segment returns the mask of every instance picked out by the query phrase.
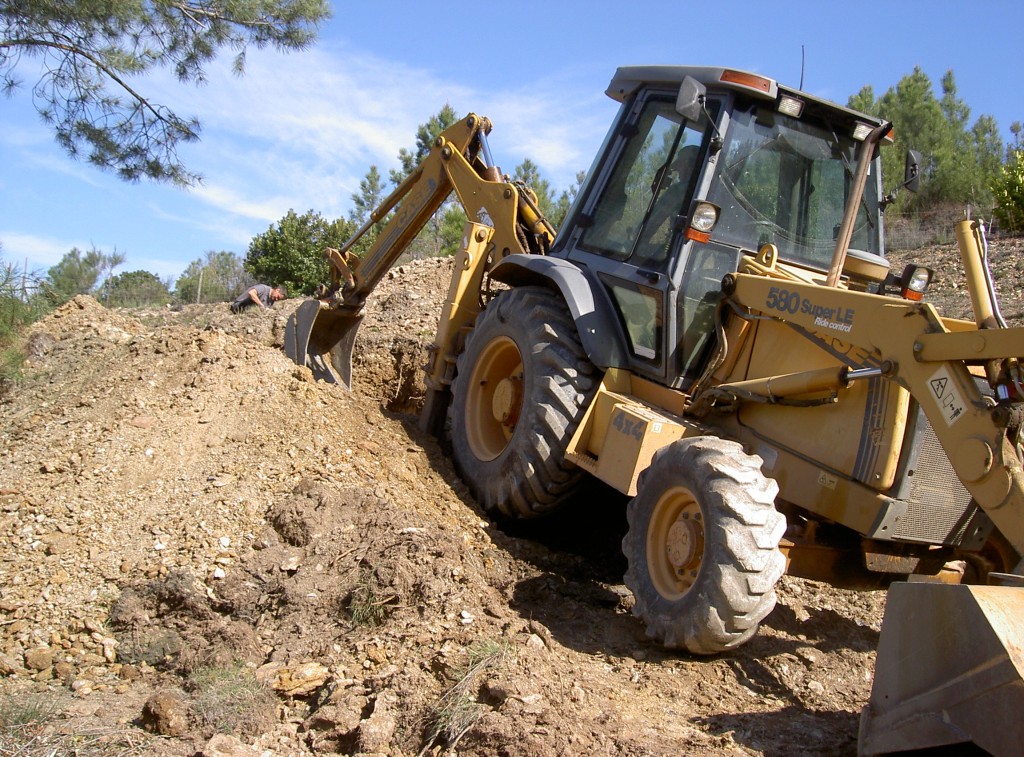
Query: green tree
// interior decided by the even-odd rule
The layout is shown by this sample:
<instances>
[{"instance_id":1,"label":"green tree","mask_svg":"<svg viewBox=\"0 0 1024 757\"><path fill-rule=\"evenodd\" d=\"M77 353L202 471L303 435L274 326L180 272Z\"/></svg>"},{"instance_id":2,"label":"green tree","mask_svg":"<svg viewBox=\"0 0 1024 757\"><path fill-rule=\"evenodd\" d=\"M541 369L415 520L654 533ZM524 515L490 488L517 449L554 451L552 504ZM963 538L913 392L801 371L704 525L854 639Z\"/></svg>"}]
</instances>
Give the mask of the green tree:
<instances>
[{"instance_id":1,"label":"green tree","mask_svg":"<svg viewBox=\"0 0 1024 757\"><path fill-rule=\"evenodd\" d=\"M462 245L463 234L468 217L460 203L454 202L442 211L437 228L437 234L438 248L435 256L449 257L457 253Z\"/></svg>"},{"instance_id":2,"label":"green tree","mask_svg":"<svg viewBox=\"0 0 1024 757\"><path fill-rule=\"evenodd\" d=\"M920 192L916 195L905 193L898 198L908 206L915 207L925 206L935 201L940 186L933 180L936 176L938 163L948 152L945 141L948 137L945 117L941 107L934 95L931 79L917 66L913 73L902 78L895 87L889 89L878 102L878 115L894 123L897 150L883 149L883 176L889 177L889 184L902 174L902 162L907 148L914 148L921 152L923 181Z\"/></svg>"},{"instance_id":3,"label":"green tree","mask_svg":"<svg viewBox=\"0 0 1024 757\"><path fill-rule=\"evenodd\" d=\"M315 39L317 26L329 16L327 0L78 0L70 3L53 0L0 0L0 80L9 94L19 87L15 73L25 60L34 78L37 60L44 71L32 87L32 97L41 118L54 129L58 143L74 158L84 156L92 163L133 181L144 177L188 186L200 178L186 169L177 154L178 145L197 140L201 125L195 117L184 118L150 99L136 87L142 75L157 68L170 68L181 83L203 83L206 65L223 49L235 50L234 71L243 74L246 48L272 46L283 51L304 49Z\"/></svg>"},{"instance_id":4,"label":"green tree","mask_svg":"<svg viewBox=\"0 0 1024 757\"><path fill-rule=\"evenodd\" d=\"M454 195L447 199L410 244L406 254L413 259L437 256L454 252L451 230L461 208ZM401 149L398 156L400 168L390 170L390 180L396 186L406 179L420 163L426 158L439 135L459 119L451 105L445 104L438 113L432 116L417 128L416 137L416 146L414 150ZM458 244L457 240L461 233L461 226L454 243Z\"/></svg>"},{"instance_id":5,"label":"green tree","mask_svg":"<svg viewBox=\"0 0 1024 757\"><path fill-rule=\"evenodd\" d=\"M376 165L372 165L364 178L360 183L359 192L351 195L353 207L349 214L349 218L354 228L361 228L370 218L373 211L377 209L386 197L382 178ZM362 254L370 247L384 225L390 217L390 213L373 225L354 247L353 251L357 254Z\"/></svg>"},{"instance_id":6,"label":"green tree","mask_svg":"<svg viewBox=\"0 0 1024 757\"><path fill-rule=\"evenodd\" d=\"M0 398L18 381L25 355L22 345L24 327L32 323L48 311L52 304L46 298L38 295L41 283L38 277L3 259L0 244Z\"/></svg>"},{"instance_id":7,"label":"green tree","mask_svg":"<svg viewBox=\"0 0 1024 757\"><path fill-rule=\"evenodd\" d=\"M1002 164L1004 146L998 125L995 119L989 115L981 115L972 128L973 141L978 161L987 175L994 175Z\"/></svg>"},{"instance_id":8,"label":"green tree","mask_svg":"<svg viewBox=\"0 0 1024 757\"><path fill-rule=\"evenodd\" d=\"M1010 127L1015 139L1007 149L1007 160L1001 167L992 182L991 188L995 199L994 217L1004 230L1016 233L1024 232L1024 145L1022 139L1024 128L1020 122L1014 122Z\"/></svg>"},{"instance_id":9,"label":"green tree","mask_svg":"<svg viewBox=\"0 0 1024 757\"><path fill-rule=\"evenodd\" d=\"M329 271L324 253L325 247L341 247L354 230L352 224L342 219L328 221L312 209L301 216L290 210L279 222L251 241L245 261L245 268L262 283L285 285L291 294L312 294L318 284L329 281Z\"/></svg>"},{"instance_id":10,"label":"green tree","mask_svg":"<svg viewBox=\"0 0 1024 757\"><path fill-rule=\"evenodd\" d=\"M947 71L941 82L941 98L936 98L931 80L919 67L905 77L876 101L871 86L866 86L847 101L850 107L890 121L894 124L896 149L883 148L883 172L886 188L894 186L902 173L902 162L908 147L921 151L923 180L921 190L917 195L906 193L899 195L895 210L926 210L942 203L970 204L985 213L992 206L991 181L999 168L1002 145L997 125L991 116L982 115L971 126L970 109L959 94L953 70Z\"/></svg>"},{"instance_id":11,"label":"green tree","mask_svg":"<svg viewBox=\"0 0 1024 757\"><path fill-rule=\"evenodd\" d=\"M124 263L126 256L116 251L108 254L94 247L84 254L78 248L74 248L64 255L59 262L48 270L47 277L49 285L57 300L61 302L68 300L77 295L97 293L98 287L118 266Z\"/></svg>"},{"instance_id":12,"label":"green tree","mask_svg":"<svg viewBox=\"0 0 1024 757\"><path fill-rule=\"evenodd\" d=\"M243 260L234 253L226 251L207 251L203 257L191 262L175 283L175 296L181 303L210 303L231 300L253 283L252 276L245 270Z\"/></svg>"},{"instance_id":13,"label":"green tree","mask_svg":"<svg viewBox=\"0 0 1024 757\"><path fill-rule=\"evenodd\" d=\"M359 192L351 194L351 199L353 203L353 207L349 214L349 220L356 224L361 226L369 220L372 212L380 205L385 196L385 188L382 182L382 178L376 165L371 165L364 179L360 181Z\"/></svg>"},{"instance_id":14,"label":"green tree","mask_svg":"<svg viewBox=\"0 0 1024 757\"><path fill-rule=\"evenodd\" d=\"M524 183L537 194L538 207L556 229L560 227L586 176L586 171L577 172L574 184L557 195L549 181L541 177L538 166L531 160L527 158L514 170L513 179Z\"/></svg>"},{"instance_id":15,"label":"green tree","mask_svg":"<svg viewBox=\"0 0 1024 757\"><path fill-rule=\"evenodd\" d=\"M413 169L426 157L439 135L458 120L458 116L452 107L446 103L439 112L431 117L417 128L415 149L411 151L404 148L400 149L398 157L400 168L390 170L390 178L392 182L396 186L412 173Z\"/></svg>"},{"instance_id":16,"label":"green tree","mask_svg":"<svg viewBox=\"0 0 1024 757\"><path fill-rule=\"evenodd\" d=\"M560 229L586 177L586 171L578 171L575 177L575 183L561 193L558 198L549 220L556 229Z\"/></svg>"},{"instance_id":17,"label":"green tree","mask_svg":"<svg viewBox=\"0 0 1024 757\"><path fill-rule=\"evenodd\" d=\"M982 207L986 211L993 205L989 185L997 167L989 161L993 139L999 143L994 155L999 156L1002 149L994 119L983 115L971 128L970 121L970 109L960 97L956 85L953 71L949 69L944 76L941 84L943 95L939 102L946 121L946 135L939 160L935 178L937 194L944 200L967 203Z\"/></svg>"},{"instance_id":18,"label":"green tree","mask_svg":"<svg viewBox=\"0 0 1024 757\"><path fill-rule=\"evenodd\" d=\"M154 274L148 271L139 270L119 274L110 278L103 287L107 307L149 307L166 305L170 300L170 294L165 283Z\"/></svg>"},{"instance_id":19,"label":"green tree","mask_svg":"<svg viewBox=\"0 0 1024 757\"><path fill-rule=\"evenodd\" d=\"M857 94L849 98L847 104L849 108L856 110L869 115L877 115L878 106L874 95L874 91L872 85L865 85Z\"/></svg>"},{"instance_id":20,"label":"green tree","mask_svg":"<svg viewBox=\"0 0 1024 757\"><path fill-rule=\"evenodd\" d=\"M513 180L522 182L535 193L538 207L544 215L550 219L554 212L556 202L554 194L549 181L541 177L538 166L529 158L525 158L515 169L512 176Z\"/></svg>"}]
</instances>

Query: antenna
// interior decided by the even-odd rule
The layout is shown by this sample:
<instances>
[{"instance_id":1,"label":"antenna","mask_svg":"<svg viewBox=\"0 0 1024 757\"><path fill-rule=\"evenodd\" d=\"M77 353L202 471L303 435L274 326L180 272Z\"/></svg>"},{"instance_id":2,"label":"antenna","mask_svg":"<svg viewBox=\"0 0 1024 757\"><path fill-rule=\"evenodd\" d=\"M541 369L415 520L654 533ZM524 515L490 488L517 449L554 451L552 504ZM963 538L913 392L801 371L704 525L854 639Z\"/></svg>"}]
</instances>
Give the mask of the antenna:
<instances>
[{"instance_id":1,"label":"antenna","mask_svg":"<svg viewBox=\"0 0 1024 757\"><path fill-rule=\"evenodd\" d=\"M805 45L801 44L801 72L799 90L803 91L804 87L805 60Z\"/></svg>"}]
</instances>

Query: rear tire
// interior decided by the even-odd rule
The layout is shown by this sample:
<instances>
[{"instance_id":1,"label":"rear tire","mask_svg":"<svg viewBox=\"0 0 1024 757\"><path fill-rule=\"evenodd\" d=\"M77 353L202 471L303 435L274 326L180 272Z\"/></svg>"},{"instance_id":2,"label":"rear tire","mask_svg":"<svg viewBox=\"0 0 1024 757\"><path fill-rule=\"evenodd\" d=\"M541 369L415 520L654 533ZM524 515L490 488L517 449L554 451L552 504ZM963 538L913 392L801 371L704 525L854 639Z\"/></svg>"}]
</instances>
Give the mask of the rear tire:
<instances>
[{"instance_id":1,"label":"rear tire","mask_svg":"<svg viewBox=\"0 0 1024 757\"><path fill-rule=\"evenodd\" d=\"M450 432L453 458L457 469L485 511L518 519L535 517L552 511L576 490L583 472L565 459L565 450L596 390L595 369L583 349L571 314L559 295L543 287L527 286L503 292L481 313L458 361L452 392Z\"/></svg>"},{"instance_id":2,"label":"rear tire","mask_svg":"<svg viewBox=\"0 0 1024 757\"><path fill-rule=\"evenodd\" d=\"M645 621L648 636L660 640L666 647L685 649L696 654L715 654L738 646L749 640L776 603L775 585L785 570L785 559L778 546L787 524L774 505L778 484L762 475L760 458L746 454L738 443L708 436L680 440L658 451L638 482L638 494L627 507L629 529L621 544L629 564L624 581L636 598L633 614Z\"/></svg>"}]
</instances>

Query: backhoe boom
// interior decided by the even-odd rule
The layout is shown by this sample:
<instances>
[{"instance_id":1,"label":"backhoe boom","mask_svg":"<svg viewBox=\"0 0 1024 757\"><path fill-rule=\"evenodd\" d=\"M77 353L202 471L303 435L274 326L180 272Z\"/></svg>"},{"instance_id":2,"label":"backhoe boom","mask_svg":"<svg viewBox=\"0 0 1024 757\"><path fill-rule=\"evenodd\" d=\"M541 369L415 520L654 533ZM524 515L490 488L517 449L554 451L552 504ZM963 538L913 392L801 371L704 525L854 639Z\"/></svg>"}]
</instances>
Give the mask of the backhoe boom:
<instances>
[{"instance_id":1,"label":"backhoe boom","mask_svg":"<svg viewBox=\"0 0 1024 757\"><path fill-rule=\"evenodd\" d=\"M366 298L454 190L470 220L463 246L482 234L469 228L481 224L488 239L484 253L474 256L472 268L485 267L512 253L546 253L556 232L537 207L534 194L523 183L504 181L499 169L486 163L489 155L485 138L492 128L489 119L470 114L441 133L425 158L370 216L369 220L339 249L328 248L325 253L331 266L331 284L320 289L316 299L302 304L288 323L285 339L285 353L297 363L310 365L318 377L351 386L351 353ZM433 351L436 357L443 357L459 327L476 315L476 310L466 313L462 307L456 324L442 323ZM351 251L378 223L385 222L362 259ZM468 271L479 280L482 271Z\"/></svg>"}]
</instances>

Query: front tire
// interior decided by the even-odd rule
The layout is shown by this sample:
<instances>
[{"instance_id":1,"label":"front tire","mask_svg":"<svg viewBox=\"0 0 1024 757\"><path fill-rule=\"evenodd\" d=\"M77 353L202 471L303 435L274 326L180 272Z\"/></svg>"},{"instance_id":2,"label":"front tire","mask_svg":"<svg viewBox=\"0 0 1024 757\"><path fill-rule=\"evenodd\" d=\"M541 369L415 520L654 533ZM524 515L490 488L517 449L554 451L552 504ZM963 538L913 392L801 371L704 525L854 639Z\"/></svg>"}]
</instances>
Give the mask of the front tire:
<instances>
[{"instance_id":1,"label":"front tire","mask_svg":"<svg viewBox=\"0 0 1024 757\"><path fill-rule=\"evenodd\" d=\"M595 370L582 347L574 322L561 296L543 287L527 286L503 292L481 313L458 361L452 395L450 432L453 458L458 471L486 512L519 519L535 517L552 511L576 490L583 472L565 459L565 450L597 388Z\"/></svg>"},{"instance_id":2,"label":"front tire","mask_svg":"<svg viewBox=\"0 0 1024 757\"><path fill-rule=\"evenodd\" d=\"M630 502L627 513L629 529L621 544L629 565L624 580L636 599L633 613L645 622L648 636L662 641L664 646L707 655L732 649L749 640L776 603L775 585L785 570L785 558L777 548L786 528L785 518L774 507L778 485L760 472L761 458L745 454L740 444L711 436L682 439L658 451L638 482L638 495Z\"/></svg>"}]
</instances>

